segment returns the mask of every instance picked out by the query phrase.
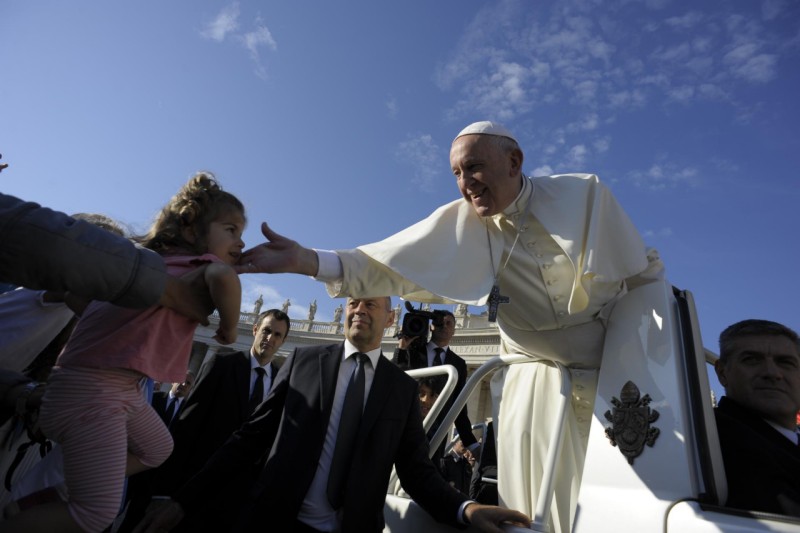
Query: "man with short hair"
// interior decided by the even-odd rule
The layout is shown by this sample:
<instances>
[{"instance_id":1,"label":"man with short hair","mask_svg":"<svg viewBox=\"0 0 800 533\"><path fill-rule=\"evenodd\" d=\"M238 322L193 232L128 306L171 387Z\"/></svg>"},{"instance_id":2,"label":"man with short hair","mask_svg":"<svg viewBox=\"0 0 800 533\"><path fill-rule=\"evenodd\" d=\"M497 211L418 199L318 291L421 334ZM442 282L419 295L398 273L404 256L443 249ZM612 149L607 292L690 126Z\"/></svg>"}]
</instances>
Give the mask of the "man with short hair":
<instances>
[{"instance_id":1,"label":"man with short hair","mask_svg":"<svg viewBox=\"0 0 800 533\"><path fill-rule=\"evenodd\" d=\"M286 340L290 329L290 321L287 315L278 309L269 309L258 316L253 328L253 342L249 353L240 352L216 353L202 366L194 390L186 399L185 406L171 428L175 446L173 453L166 463L158 469L156 490L158 494L170 494L198 471L213 454L249 417L257 405L265 399L279 368L272 359Z\"/></svg>"},{"instance_id":2,"label":"man with short hair","mask_svg":"<svg viewBox=\"0 0 800 533\"><path fill-rule=\"evenodd\" d=\"M450 408L454 400L461 392L466 382L467 376L467 363L450 349L450 344L455 332L455 318L452 312L445 310L436 310L437 319L432 320L430 325L431 337L427 344L420 346L416 343L406 344L407 339L400 338L400 347L396 350L392 361L404 370L430 367L445 364L452 365L457 371L457 383L440 417L440 421ZM479 444L472 431L472 425L465 405L455 420L455 426L464 447L468 449L470 455L478 450Z\"/></svg>"},{"instance_id":3,"label":"man with short hair","mask_svg":"<svg viewBox=\"0 0 800 533\"><path fill-rule=\"evenodd\" d=\"M345 341L330 345L297 348L281 368L272 391L246 424L213 456L204 469L176 494L174 500L147 517L136 531L165 530L215 497L214 489L232 475L253 468L253 464L262 454L269 453L251 492L242 502L242 512L230 516L233 531L269 530L292 532L378 533L384 529L383 506L393 465L405 490L436 519L456 526L460 519L486 531L497 531L497 524L508 520L526 526L530 519L517 511L475 504L453 489L441 478L427 455L427 443L423 429L416 381L388 361L380 351L384 329L393 324L393 312L389 297L368 297L346 301Z\"/></svg>"},{"instance_id":4,"label":"man with short hair","mask_svg":"<svg viewBox=\"0 0 800 533\"><path fill-rule=\"evenodd\" d=\"M167 426L169 427L175 419L181 408L185 399L191 391L195 380L195 374L190 369L187 373L184 381L179 383L173 383L169 391L164 392L160 391L154 392L151 402L154 409L159 415Z\"/></svg>"},{"instance_id":5,"label":"man with short hair","mask_svg":"<svg viewBox=\"0 0 800 533\"><path fill-rule=\"evenodd\" d=\"M733 324L723 331L719 338L720 356L714 367L720 382L725 388L725 395L720 401L715 413L728 487L727 505L731 507L800 517L800 454L796 417L800 407L800 341L796 332L781 324L769 321L750 319Z\"/></svg>"},{"instance_id":6,"label":"man with short hair","mask_svg":"<svg viewBox=\"0 0 800 533\"><path fill-rule=\"evenodd\" d=\"M290 318L279 309L270 309L259 314L253 326L253 342L249 353L239 352L215 353L202 366L196 383L183 408L170 427L175 446L173 452L167 461L153 472L149 490L131 504L121 531L129 531L142 517L151 495L168 496L172 494L201 469L208 460L248 418L257 405L264 400L279 369L273 358L287 338L290 328ZM247 489L248 477L242 477L228 484L223 497L209 503L205 512L199 513L180 527L185 531L200 528L214 530L224 526L224 521L215 522L225 515L218 511Z\"/></svg>"}]
</instances>

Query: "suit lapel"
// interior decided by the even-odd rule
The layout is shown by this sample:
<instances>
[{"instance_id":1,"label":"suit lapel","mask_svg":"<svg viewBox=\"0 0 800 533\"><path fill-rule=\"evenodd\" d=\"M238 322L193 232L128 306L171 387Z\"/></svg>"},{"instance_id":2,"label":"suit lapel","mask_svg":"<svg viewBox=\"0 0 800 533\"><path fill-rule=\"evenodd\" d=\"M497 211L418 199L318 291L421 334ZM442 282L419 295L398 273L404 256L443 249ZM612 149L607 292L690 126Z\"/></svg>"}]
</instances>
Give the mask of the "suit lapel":
<instances>
[{"instance_id":1,"label":"suit lapel","mask_svg":"<svg viewBox=\"0 0 800 533\"><path fill-rule=\"evenodd\" d=\"M319 380L320 392L320 402L319 409L323 413L326 424L332 407L338 376L339 368L343 353L343 343L332 350L324 349L318 355L319 374L321 379Z\"/></svg>"},{"instance_id":2,"label":"suit lapel","mask_svg":"<svg viewBox=\"0 0 800 533\"><path fill-rule=\"evenodd\" d=\"M273 360L270 364L271 372L271 376L269 388L271 389L276 377L279 370L278 366L276 365L274 361ZM269 392L268 390L267 393Z\"/></svg>"},{"instance_id":3,"label":"suit lapel","mask_svg":"<svg viewBox=\"0 0 800 533\"><path fill-rule=\"evenodd\" d=\"M241 356L237 358L237 363L235 367L235 382L239 385L236 387L240 413L244 421L249 417L248 407L250 384L250 363L249 354L241 352Z\"/></svg>"},{"instance_id":4,"label":"suit lapel","mask_svg":"<svg viewBox=\"0 0 800 533\"><path fill-rule=\"evenodd\" d=\"M359 430L358 445L360 445L371 431L381 411L392 391L391 369L387 366L392 364L381 354L378 363L365 407Z\"/></svg>"}]
</instances>

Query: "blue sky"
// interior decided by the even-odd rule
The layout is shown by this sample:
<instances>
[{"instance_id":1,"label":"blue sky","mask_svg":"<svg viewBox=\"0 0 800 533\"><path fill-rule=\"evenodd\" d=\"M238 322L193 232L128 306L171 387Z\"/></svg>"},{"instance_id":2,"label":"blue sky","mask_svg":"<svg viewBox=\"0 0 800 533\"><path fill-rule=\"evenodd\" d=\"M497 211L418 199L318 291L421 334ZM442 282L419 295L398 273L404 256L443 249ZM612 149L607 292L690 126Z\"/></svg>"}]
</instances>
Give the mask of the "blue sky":
<instances>
[{"instance_id":1,"label":"blue sky","mask_svg":"<svg viewBox=\"0 0 800 533\"><path fill-rule=\"evenodd\" d=\"M695 293L705 346L716 350L716 336L728 323L751 317L773 319L799 330L797 277L800 184L795 174L800 166L800 3L790 0L713 0L421 1L385 2L359 1L228 2L183 0L123 2L5 0L0 8L0 151L11 167L0 175L0 190L67 212L100 211L142 232L160 207L195 170L212 170L226 189L241 197L248 209L247 245L260 243L259 221L309 246L346 249L390 235L458 196L447 158L452 137L466 124L487 118L503 122L517 135L525 152L527 174L594 172L611 188L647 241L661 252L670 282ZM330 319L338 302L328 299L321 285L304 276L244 276L244 310L262 293L267 307L291 298L290 316L304 319L310 301L318 299L318 320Z\"/></svg>"}]
</instances>

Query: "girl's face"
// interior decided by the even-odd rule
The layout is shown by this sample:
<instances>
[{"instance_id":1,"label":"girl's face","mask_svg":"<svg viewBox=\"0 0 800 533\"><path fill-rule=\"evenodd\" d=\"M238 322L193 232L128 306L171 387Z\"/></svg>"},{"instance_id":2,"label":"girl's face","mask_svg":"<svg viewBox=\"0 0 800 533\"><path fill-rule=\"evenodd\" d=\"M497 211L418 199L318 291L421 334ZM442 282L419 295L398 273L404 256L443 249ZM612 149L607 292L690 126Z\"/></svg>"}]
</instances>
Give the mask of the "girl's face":
<instances>
[{"instance_id":1,"label":"girl's face","mask_svg":"<svg viewBox=\"0 0 800 533\"><path fill-rule=\"evenodd\" d=\"M245 225L245 221L242 213L234 210L231 210L223 214L210 224L207 238L208 246L207 252L215 255L227 264L232 265L237 264L245 244L241 238Z\"/></svg>"}]
</instances>

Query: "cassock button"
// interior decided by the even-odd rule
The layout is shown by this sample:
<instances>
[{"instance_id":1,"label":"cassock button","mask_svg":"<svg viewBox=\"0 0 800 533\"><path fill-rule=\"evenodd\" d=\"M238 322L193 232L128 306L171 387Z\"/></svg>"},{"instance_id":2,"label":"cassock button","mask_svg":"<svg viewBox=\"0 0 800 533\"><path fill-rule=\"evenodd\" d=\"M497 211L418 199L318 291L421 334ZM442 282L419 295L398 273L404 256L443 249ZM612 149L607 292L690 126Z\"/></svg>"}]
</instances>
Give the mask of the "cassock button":
<instances>
[{"instance_id":1,"label":"cassock button","mask_svg":"<svg viewBox=\"0 0 800 533\"><path fill-rule=\"evenodd\" d=\"M559 317L564 317L566 313L563 311L559 311L558 314Z\"/></svg>"}]
</instances>

